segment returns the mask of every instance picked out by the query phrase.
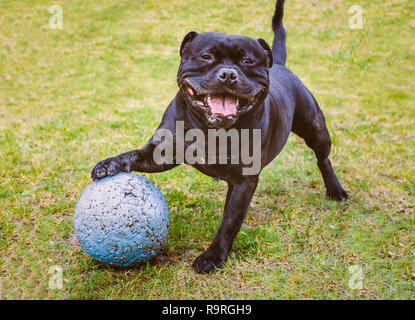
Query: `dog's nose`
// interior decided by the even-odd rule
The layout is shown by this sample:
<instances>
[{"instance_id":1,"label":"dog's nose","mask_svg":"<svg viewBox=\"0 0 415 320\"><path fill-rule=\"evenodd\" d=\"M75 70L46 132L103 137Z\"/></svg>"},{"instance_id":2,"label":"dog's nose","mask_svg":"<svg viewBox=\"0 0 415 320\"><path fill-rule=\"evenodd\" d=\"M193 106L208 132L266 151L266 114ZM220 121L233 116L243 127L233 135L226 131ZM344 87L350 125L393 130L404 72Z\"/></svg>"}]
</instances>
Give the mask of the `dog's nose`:
<instances>
[{"instance_id":1,"label":"dog's nose","mask_svg":"<svg viewBox=\"0 0 415 320\"><path fill-rule=\"evenodd\" d=\"M218 72L218 78L220 82L229 84L230 85L236 83L238 80L238 75L236 70L231 68L221 68Z\"/></svg>"}]
</instances>

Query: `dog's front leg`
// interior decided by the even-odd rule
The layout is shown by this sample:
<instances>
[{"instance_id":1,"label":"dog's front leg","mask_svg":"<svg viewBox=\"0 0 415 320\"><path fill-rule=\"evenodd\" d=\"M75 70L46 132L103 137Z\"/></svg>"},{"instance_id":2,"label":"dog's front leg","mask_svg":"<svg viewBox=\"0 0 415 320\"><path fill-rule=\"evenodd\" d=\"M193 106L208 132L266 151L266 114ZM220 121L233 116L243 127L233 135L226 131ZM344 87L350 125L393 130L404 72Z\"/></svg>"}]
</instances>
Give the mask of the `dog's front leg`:
<instances>
[{"instance_id":1,"label":"dog's front leg","mask_svg":"<svg viewBox=\"0 0 415 320\"><path fill-rule=\"evenodd\" d=\"M193 265L198 273L207 273L212 271L216 268L221 268L224 264L231 248L234 239L241 227L249 208L250 202L257 186L258 180L258 176L250 176L236 182L228 182L228 190L224 212L220 226L216 235L213 241L206 251L197 258Z\"/></svg>"},{"instance_id":2,"label":"dog's front leg","mask_svg":"<svg viewBox=\"0 0 415 320\"><path fill-rule=\"evenodd\" d=\"M135 171L151 173L167 171L177 166L177 164L159 164L155 162L153 152L156 144L151 141L141 149L130 151L104 160L98 163L92 171L91 176L94 181L105 177L114 175L119 172L128 172Z\"/></svg>"}]
</instances>

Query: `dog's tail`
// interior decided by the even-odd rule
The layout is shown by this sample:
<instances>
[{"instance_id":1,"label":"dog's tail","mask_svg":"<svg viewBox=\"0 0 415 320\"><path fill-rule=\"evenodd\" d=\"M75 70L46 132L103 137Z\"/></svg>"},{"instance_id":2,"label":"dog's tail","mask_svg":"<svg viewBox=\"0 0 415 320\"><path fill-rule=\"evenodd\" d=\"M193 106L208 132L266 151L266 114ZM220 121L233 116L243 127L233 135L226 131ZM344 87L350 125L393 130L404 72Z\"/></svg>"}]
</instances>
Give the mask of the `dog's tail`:
<instances>
[{"instance_id":1,"label":"dog's tail","mask_svg":"<svg viewBox=\"0 0 415 320\"><path fill-rule=\"evenodd\" d=\"M282 23L284 10L284 0L277 0L275 7L274 15L272 21L272 28L274 33L274 37L272 50L273 58L273 63L285 66L286 62L286 34Z\"/></svg>"}]
</instances>

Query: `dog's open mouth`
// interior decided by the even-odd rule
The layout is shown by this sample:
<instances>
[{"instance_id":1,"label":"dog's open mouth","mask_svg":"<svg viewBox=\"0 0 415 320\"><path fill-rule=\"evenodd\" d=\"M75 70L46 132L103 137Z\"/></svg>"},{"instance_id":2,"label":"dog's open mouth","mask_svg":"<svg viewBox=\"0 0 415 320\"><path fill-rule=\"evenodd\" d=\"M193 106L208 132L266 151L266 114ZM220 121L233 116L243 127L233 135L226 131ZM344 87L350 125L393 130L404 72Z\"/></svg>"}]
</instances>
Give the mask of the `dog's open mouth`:
<instances>
[{"instance_id":1,"label":"dog's open mouth","mask_svg":"<svg viewBox=\"0 0 415 320\"><path fill-rule=\"evenodd\" d=\"M194 107L198 108L200 111L204 111L208 116L223 117L230 118L239 116L250 111L260 102L264 99L267 93L267 89L265 88L260 89L255 95L249 96L239 94L230 90L226 90L226 92L199 92L187 81L182 88L185 92L188 99Z\"/></svg>"}]
</instances>

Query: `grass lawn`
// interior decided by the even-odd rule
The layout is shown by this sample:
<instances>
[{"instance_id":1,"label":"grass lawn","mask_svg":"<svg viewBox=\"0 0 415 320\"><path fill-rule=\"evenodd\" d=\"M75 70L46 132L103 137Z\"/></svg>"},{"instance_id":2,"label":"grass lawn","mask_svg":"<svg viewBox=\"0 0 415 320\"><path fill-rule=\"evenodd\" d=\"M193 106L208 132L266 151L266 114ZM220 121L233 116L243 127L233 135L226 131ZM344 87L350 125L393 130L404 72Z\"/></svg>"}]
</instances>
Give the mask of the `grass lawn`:
<instances>
[{"instance_id":1,"label":"grass lawn","mask_svg":"<svg viewBox=\"0 0 415 320\"><path fill-rule=\"evenodd\" d=\"M235 299L335 299L415 299L415 98L415 1L408 0L287 1L285 19L287 33L288 67L306 83L324 111L333 142L332 163L350 198L346 203L328 201L314 155L301 139L293 135L279 157L263 171L250 211L224 269L210 275L197 275L190 264L210 243L220 222L226 188L224 182L217 182L186 165L161 174L143 174L158 186L168 202L171 217L169 235L164 252L150 263L125 271L116 270L100 265L85 254L74 239L72 219L75 205L82 191L90 182L90 171L99 160L142 146L155 130L167 105L175 94L180 42L187 31L218 31L273 40L270 25L275 1L117 0L98 1L82 0L0 0L0 299ZM349 29L350 8L354 3L363 7L363 29ZM52 14L47 9L54 4L61 6L63 13L63 29L50 29L48 23ZM353 286L354 268L362 268L362 286ZM50 286L60 269L63 276L62 288Z\"/></svg>"}]
</instances>

